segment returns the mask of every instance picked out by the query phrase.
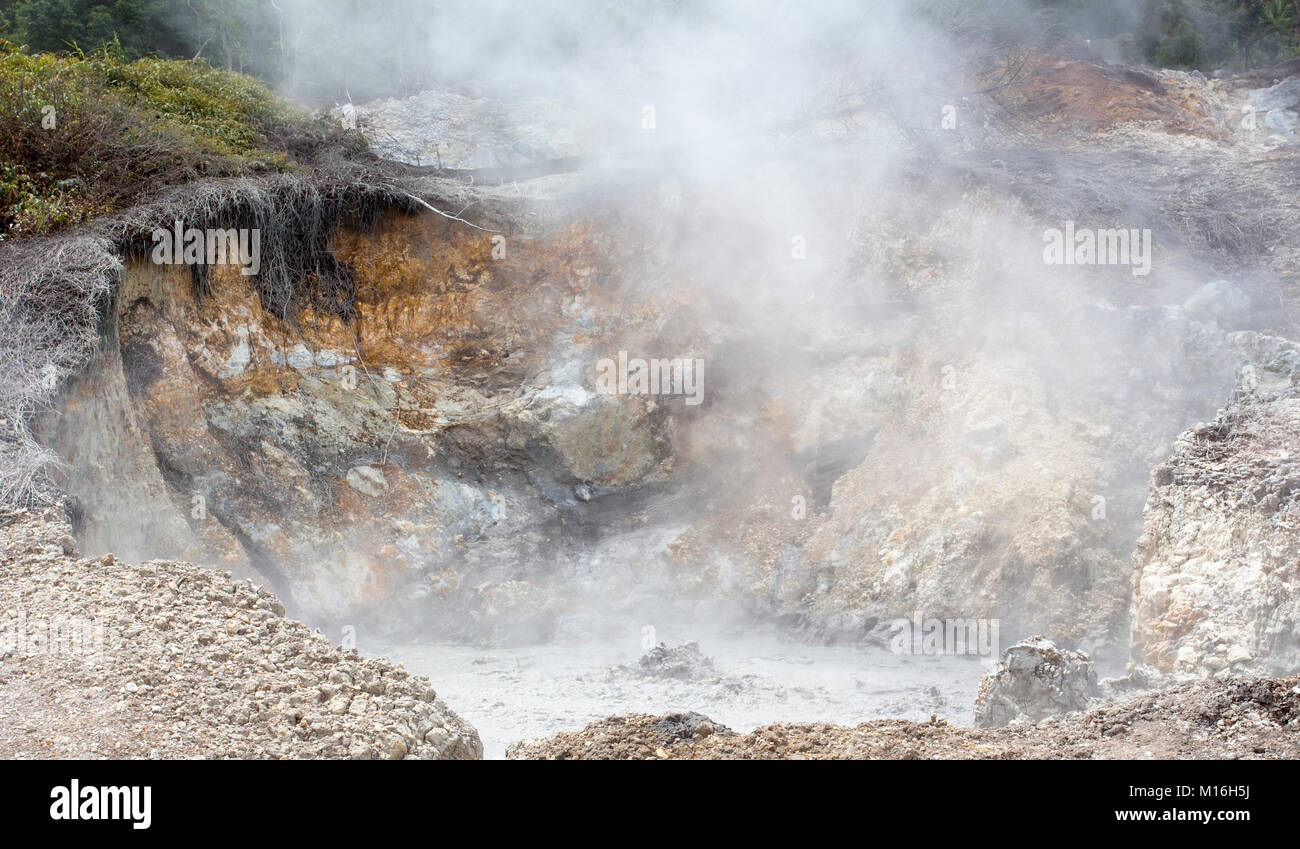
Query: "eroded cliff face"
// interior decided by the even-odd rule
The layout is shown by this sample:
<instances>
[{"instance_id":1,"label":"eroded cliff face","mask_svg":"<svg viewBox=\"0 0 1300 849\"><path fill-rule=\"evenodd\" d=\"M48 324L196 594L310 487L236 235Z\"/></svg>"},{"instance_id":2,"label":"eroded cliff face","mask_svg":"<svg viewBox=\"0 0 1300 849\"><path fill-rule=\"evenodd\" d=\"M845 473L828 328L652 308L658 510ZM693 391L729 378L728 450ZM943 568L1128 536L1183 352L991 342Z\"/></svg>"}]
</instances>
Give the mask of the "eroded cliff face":
<instances>
[{"instance_id":1,"label":"eroded cliff face","mask_svg":"<svg viewBox=\"0 0 1300 849\"><path fill-rule=\"evenodd\" d=\"M867 185L827 197L822 215L854 221L852 261L778 262L769 227L719 225L734 209L659 216L635 196L604 217L575 218L536 236L496 236L435 215L387 214L368 229L339 229L332 250L356 275L353 318L306 309L288 319L266 312L247 277L219 266L201 295L185 268L130 263L101 363L67 389L61 413L46 420L44 438L68 461L69 489L79 497L84 546L136 558L181 557L263 577L308 621L459 639L538 640L567 629L629 628L675 616L763 615L806 627L815 639L887 638L888 623L921 610L927 617L1003 619L1008 636L1038 630L1116 656L1131 591L1127 555L1138 534L1146 475L1178 428L1214 405L1236 362L1224 328L1172 308L1117 304L1096 296L1093 279L1046 266L1034 284L1008 286L1008 274L1039 260L1032 219L990 187L960 195L944 184L925 197L926 216L900 216L919 196L906 184L887 191ZM601 395L597 362L628 355L703 360L701 404L681 394ZM1127 268L1107 277L1120 292Z\"/></svg>"},{"instance_id":2,"label":"eroded cliff face","mask_svg":"<svg viewBox=\"0 0 1300 849\"><path fill-rule=\"evenodd\" d=\"M1172 457L1154 470L1145 529L1134 558L1136 573L1132 620L1133 659L1180 678L1223 677L1232 674L1274 675L1294 672L1300 659L1300 538L1298 534L1300 477L1295 468L1297 437L1300 432L1300 398L1297 394L1300 354L1284 339L1258 339L1257 363L1243 367L1234 397L1213 421L1196 426L1179 436Z\"/></svg>"},{"instance_id":3,"label":"eroded cliff face","mask_svg":"<svg viewBox=\"0 0 1300 849\"><path fill-rule=\"evenodd\" d=\"M1001 620L1004 639L1047 632L1114 665L1127 657L1124 634L1131 590L1130 551L1140 532L1147 477L1185 421L1211 413L1244 355L1230 318L1195 314L1182 306L1135 303L1121 276L1101 278L1044 267L1026 281L1018 272L1036 261L1032 219L992 193L938 191L909 198L926 212L923 222L898 215L909 199L884 191L854 229L864 261L848 278L873 281L855 292L852 307L833 283L809 284L807 298L833 306L781 313L797 330L772 334L740 351L715 350L714 371L735 381L712 384L714 405L693 425L689 445L706 444L725 461L728 478L670 550L688 581L712 580L765 613L802 626L817 640L889 639L895 620L913 617ZM727 368L744 355L763 363L760 368Z\"/></svg>"},{"instance_id":4,"label":"eroded cliff face","mask_svg":"<svg viewBox=\"0 0 1300 849\"><path fill-rule=\"evenodd\" d=\"M231 267L214 266L210 293L198 295L185 268L132 262L119 294L115 332L94 368L67 391L62 411L45 423L44 437L69 462L69 489L79 497L86 546L136 557L183 557L265 576L314 622L346 622L446 601L436 631L468 634L503 627L545 632L546 605L534 583L582 532L593 497L662 484L670 437L671 404L593 393L587 352L648 312L630 305L614 270L618 255L610 239L578 223L537 238L507 238L471 229L431 214L391 214L365 232L341 230L333 240L336 256L356 271L355 319L348 321L307 310L287 320L265 312L248 280Z\"/></svg>"}]
</instances>

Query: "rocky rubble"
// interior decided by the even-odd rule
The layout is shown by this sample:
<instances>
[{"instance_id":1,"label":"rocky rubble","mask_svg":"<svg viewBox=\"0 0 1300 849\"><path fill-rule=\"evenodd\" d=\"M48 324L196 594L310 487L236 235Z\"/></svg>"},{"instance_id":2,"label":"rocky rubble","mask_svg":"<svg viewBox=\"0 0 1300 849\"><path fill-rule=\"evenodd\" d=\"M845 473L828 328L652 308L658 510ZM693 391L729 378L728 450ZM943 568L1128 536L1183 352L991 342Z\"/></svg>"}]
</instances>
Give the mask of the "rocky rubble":
<instances>
[{"instance_id":1,"label":"rocky rubble","mask_svg":"<svg viewBox=\"0 0 1300 849\"><path fill-rule=\"evenodd\" d=\"M351 120L368 136L375 151L387 158L416 165L455 169L500 168L578 154L575 116L568 114L559 100L482 97L464 93L427 91L405 98L391 98L353 107L350 115L346 106L334 111L335 118L347 124Z\"/></svg>"},{"instance_id":2,"label":"rocky rubble","mask_svg":"<svg viewBox=\"0 0 1300 849\"><path fill-rule=\"evenodd\" d=\"M477 732L441 702L427 679L409 674L400 666L333 647L321 634L286 618L279 599L259 586L182 562L125 563L110 554L92 560L77 557L68 524L55 509L43 512L5 511L0 521L0 758L232 758L479 759L483 749Z\"/></svg>"},{"instance_id":3,"label":"rocky rubble","mask_svg":"<svg viewBox=\"0 0 1300 849\"><path fill-rule=\"evenodd\" d=\"M681 717L638 715L608 718L579 730L512 746L507 756L514 759L604 759L627 760L753 759L1292 759L1300 756L1300 678L1233 678L1221 681L1186 684L1030 724L993 729L955 727L938 718L922 723L878 719L853 727L816 723L766 725L744 734L727 731L710 723L710 734L664 735L664 727L677 727Z\"/></svg>"}]
</instances>

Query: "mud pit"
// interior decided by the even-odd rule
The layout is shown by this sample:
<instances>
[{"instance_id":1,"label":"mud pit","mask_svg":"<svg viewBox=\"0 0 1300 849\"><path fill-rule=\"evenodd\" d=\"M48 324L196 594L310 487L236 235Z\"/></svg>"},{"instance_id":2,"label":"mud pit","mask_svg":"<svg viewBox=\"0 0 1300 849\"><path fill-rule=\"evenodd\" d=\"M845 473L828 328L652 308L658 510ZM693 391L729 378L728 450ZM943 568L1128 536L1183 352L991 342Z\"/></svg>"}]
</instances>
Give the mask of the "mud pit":
<instances>
[{"instance_id":1,"label":"mud pit","mask_svg":"<svg viewBox=\"0 0 1300 849\"><path fill-rule=\"evenodd\" d=\"M439 682L439 693L481 734L485 758L503 758L508 746L581 727L609 716L697 711L741 734L770 722L826 721L850 726L869 717L888 716L921 722L938 713L958 725L969 725L977 685L987 666L975 657L902 657L882 648L800 645L770 629L752 629L703 638L700 649L714 661L711 668L695 676L660 676L643 672L637 664L643 654L634 635L623 643L565 642L525 648L480 649L446 644L422 646L401 645L382 648L380 653L401 663L412 672ZM660 633L698 634L690 628L669 628Z\"/></svg>"}]
</instances>

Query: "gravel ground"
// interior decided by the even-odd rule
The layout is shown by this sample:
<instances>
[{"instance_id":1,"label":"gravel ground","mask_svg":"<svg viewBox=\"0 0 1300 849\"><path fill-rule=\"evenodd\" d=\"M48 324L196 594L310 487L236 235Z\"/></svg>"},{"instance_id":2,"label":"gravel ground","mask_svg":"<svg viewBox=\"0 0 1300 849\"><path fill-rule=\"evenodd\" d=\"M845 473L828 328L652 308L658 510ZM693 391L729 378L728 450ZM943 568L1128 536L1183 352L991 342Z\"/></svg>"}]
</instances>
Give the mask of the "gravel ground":
<instances>
[{"instance_id":1,"label":"gravel ground","mask_svg":"<svg viewBox=\"0 0 1300 849\"><path fill-rule=\"evenodd\" d=\"M1161 759L1295 759L1300 756L1300 676L1283 679L1237 679L1189 684L1131 697L1086 711L1044 720L1036 724L993 729L955 728L937 717L926 723L879 719L850 728L823 723L766 725L742 736L720 728L700 714L638 715L605 719L577 732L564 732L539 741L516 744L507 753L513 759Z\"/></svg>"},{"instance_id":2,"label":"gravel ground","mask_svg":"<svg viewBox=\"0 0 1300 849\"><path fill-rule=\"evenodd\" d=\"M70 529L58 510L32 511L0 511L0 758L236 758L477 759L483 755L479 734L438 699L429 681L383 659L368 659L332 646L320 633L285 618L283 605L267 590L187 563L152 561L133 566L108 555L92 560L77 557Z\"/></svg>"}]
</instances>

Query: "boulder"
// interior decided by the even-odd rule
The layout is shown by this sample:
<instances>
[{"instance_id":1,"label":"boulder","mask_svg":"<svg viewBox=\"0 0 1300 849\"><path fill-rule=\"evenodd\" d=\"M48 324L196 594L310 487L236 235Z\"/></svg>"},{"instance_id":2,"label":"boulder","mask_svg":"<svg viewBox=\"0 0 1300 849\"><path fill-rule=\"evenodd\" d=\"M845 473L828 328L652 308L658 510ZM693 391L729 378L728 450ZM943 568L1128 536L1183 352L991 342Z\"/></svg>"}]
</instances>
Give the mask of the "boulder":
<instances>
[{"instance_id":1,"label":"boulder","mask_svg":"<svg viewBox=\"0 0 1300 849\"><path fill-rule=\"evenodd\" d=\"M643 655L638 664L637 671L643 676L648 677L687 680L699 680L716 677L714 662L710 657L703 655L697 642L689 641L679 646L669 647L664 643L660 643Z\"/></svg>"},{"instance_id":2,"label":"boulder","mask_svg":"<svg viewBox=\"0 0 1300 849\"><path fill-rule=\"evenodd\" d=\"M1265 129L1289 137L1293 136L1300 122L1300 113L1290 109L1270 111L1265 117L1264 124Z\"/></svg>"},{"instance_id":3,"label":"boulder","mask_svg":"<svg viewBox=\"0 0 1300 849\"><path fill-rule=\"evenodd\" d=\"M346 477L348 485L353 489L365 495L372 497L378 497L388 491L388 483L382 470L371 466L356 466L349 470Z\"/></svg>"},{"instance_id":4,"label":"boulder","mask_svg":"<svg viewBox=\"0 0 1300 849\"><path fill-rule=\"evenodd\" d=\"M982 678L974 709L976 727L1003 727L1014 721L1036 721L1046 717L1086 708L1090 699L1099 695L1097 678L1092 660L1084 653L1059 649L1052 641L1040 636L1035 636L1009 647L995 670Z\"/></svg>"}]
</instances>

